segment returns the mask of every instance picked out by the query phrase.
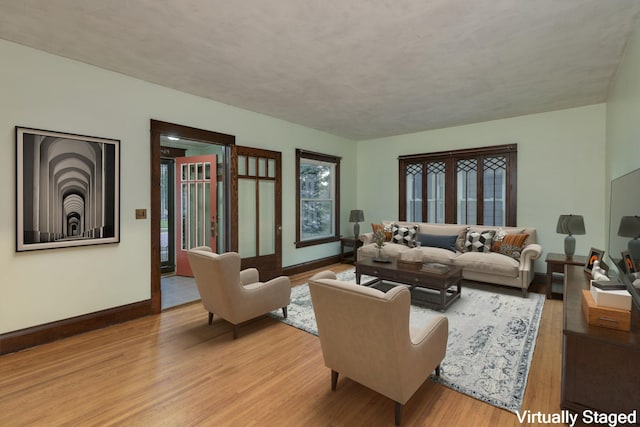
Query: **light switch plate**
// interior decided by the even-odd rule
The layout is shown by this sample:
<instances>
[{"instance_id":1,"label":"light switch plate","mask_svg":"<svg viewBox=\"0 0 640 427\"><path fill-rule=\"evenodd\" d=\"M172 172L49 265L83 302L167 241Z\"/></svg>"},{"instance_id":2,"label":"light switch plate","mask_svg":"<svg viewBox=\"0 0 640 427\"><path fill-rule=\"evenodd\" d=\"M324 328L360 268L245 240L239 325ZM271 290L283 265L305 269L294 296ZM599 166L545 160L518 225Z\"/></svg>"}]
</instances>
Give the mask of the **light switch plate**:
<instances>
[{"instance_id":1,"label":"light switch plate","mask_svg":"<svg viewBox=\"0 0 640 427\"><path fill-rule=\"evenodd\" d=\"M135 215L136 219L146 219L147 217L147 213L146 209L136 209L135 211Z\"/></svg>"}]
</instances>

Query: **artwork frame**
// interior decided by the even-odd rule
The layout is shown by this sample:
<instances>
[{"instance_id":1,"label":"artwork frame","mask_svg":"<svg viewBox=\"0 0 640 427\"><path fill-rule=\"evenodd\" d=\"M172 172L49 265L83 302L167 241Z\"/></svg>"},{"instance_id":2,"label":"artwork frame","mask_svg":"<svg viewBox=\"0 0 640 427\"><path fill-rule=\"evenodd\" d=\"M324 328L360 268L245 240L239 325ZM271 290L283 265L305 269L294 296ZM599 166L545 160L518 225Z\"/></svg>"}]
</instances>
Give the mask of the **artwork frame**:
<instances>
[{"instance_id":1,"label":"artwork frame","mask_svg":"<svg viewBox=\"0 0 640 427\"><path fill-rule=\"evenodd\" d=\"M16 146L16 252L116 243L120 243L120 140L15 126Z\"/></svg>"},{"instance_id":2,"label":"artwork frame","mask_svg":"<svg viewBox=\"0 0 640 427\"><path fill-rule=\"evenodd\" d=\"M638 272L638 267L635 262L631 255L631 253L629 250L625 250L621 252L621 253L623 264L626 270L627 275L628 274L632 274Z\"/></svg>"},{"instance_id":3,"label":"artwork frame","mask_svg":"<svg viewBox=\"0 0 640 427\"><path fill-rule=\"evenodd\" d=\"M597 261L602 264L605 251L597 248L591 247L584 267L584 271L591 273L594 265L595 261Z\"/></svg>"}]
</instances>

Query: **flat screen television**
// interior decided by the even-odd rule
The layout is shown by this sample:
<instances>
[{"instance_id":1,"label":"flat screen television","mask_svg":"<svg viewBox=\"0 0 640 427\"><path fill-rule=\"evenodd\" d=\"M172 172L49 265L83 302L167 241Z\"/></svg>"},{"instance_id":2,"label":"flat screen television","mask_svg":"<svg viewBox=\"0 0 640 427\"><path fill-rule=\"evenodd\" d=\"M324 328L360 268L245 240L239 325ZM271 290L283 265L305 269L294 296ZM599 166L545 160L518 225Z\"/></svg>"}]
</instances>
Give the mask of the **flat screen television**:
<instances>
[{"instance_id":1,"label":"flat screen television","mask_svg":"<svg viewBox=\"0 0 640 427\"><path fill-rule=\"evenodd\" d=\"M608 252L609 263L614 271L609 276L617 277L619 281L624 282L632 296L636 308L640 311L640 273L632 271L640 268L640 220L640 169L631 172L612 180L611 184L610 205L610 214ZM629 258L633 259L632 263Z\"/></svg>"}]
</instances>

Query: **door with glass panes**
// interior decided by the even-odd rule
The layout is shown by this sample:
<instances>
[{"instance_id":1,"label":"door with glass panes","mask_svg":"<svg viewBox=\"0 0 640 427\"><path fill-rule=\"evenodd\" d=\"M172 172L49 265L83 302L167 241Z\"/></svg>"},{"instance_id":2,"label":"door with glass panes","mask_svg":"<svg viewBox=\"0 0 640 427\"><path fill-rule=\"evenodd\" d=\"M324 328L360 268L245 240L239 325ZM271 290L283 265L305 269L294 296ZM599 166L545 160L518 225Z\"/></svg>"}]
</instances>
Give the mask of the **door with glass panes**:
<instances>
[{"instance_id":1,"label":"door with glass panes","mask_svg":"<svg viewBox=\"0 0 640 427\"><path fill-rule=\"evenodd\" d=\"M282 231L281 216L281 152L238 146L237 151L238 157L237 180L238 186L238 248L242 261L242 268L254 267L260 271L260 280L265 281L282 274Z\"/></svg>"},{"instance_id":2,"label":"door with glass panes","mask_svg":"<svg viewBox=\"0 0 640 427\"><path fill-rule=\"evenodd\" d=\"M216 155L201 155L197 156L181 157L176 158L176 211L177 215L176 252L176 275L193 277L187 255L187 250L200 246L208 246L216 253L216 246L216 159Z\"/></svg>"}]
</instances>

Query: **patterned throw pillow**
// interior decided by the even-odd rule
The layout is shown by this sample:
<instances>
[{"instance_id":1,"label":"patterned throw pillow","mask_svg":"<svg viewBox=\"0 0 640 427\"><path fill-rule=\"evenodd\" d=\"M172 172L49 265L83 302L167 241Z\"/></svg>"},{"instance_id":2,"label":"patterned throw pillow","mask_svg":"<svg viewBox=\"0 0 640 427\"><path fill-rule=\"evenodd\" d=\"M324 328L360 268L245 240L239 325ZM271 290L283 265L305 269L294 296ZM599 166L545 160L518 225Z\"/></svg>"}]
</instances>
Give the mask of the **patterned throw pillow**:
<instances>
[{"instance_id":1,"label":"patterned throw pillow","mask_svg":"<svg viewBox=\"0 0 640 427\"><path fill-rule=\"evenodd\" d=\"M503 239L501 244L499 248L499 253L509 256L517 260L520 260L521 252L524 246L524 244L529 235L525 233L521 233L519 234L507 234Z\"/></svg>"},{"instance_id":2,"label":"patterned throw pillow","mask_svg":"<svg viewBox=\"0 0 640 427\"><path fill-rule=\"evenodd\" d=\"M465 247L467 251L472 252L490 252L492 245L492 241L495 234L495 230L486 230L481 232L475 231L468 231L466 236Z\"/></svg>"},{"instance_id":3,"label":"patterned throw pillow","mask_svg":"<svg viewBox=\"0 0 640 427\"><path fill-rule=\"evenodd\" d=\"M387 242L391 241L392 234L390 226L386 226L384 223L378 224L371 223L372 229L375 234L378 230L379 231L383 232L385 236L385 241Z\"/></svg>"},{"instance_id":4,"label":"patterned throw pillow","mask_svg":"<svg viewBox=\"0 0 640 427\"><path fill-rule=\"evenodd\" d=\"M499 228L495 233L492 243L491 250L493 252L499 252L499 249L501 245L503 238L507 235L506 231L502 228Z\"/></svg>"},{"instance_id":5,"label":"patterned throw pillow","mask_svg":"<svg viewBox=\"0 0 640 427\"><path fill-rule=\"evenodd\" d=\"M392 235L391 242L401 244L408 246L412 246L419 228L419 225L404 226L397 224L393 224L392 231Z\"/></svg>"}]
</instances>

